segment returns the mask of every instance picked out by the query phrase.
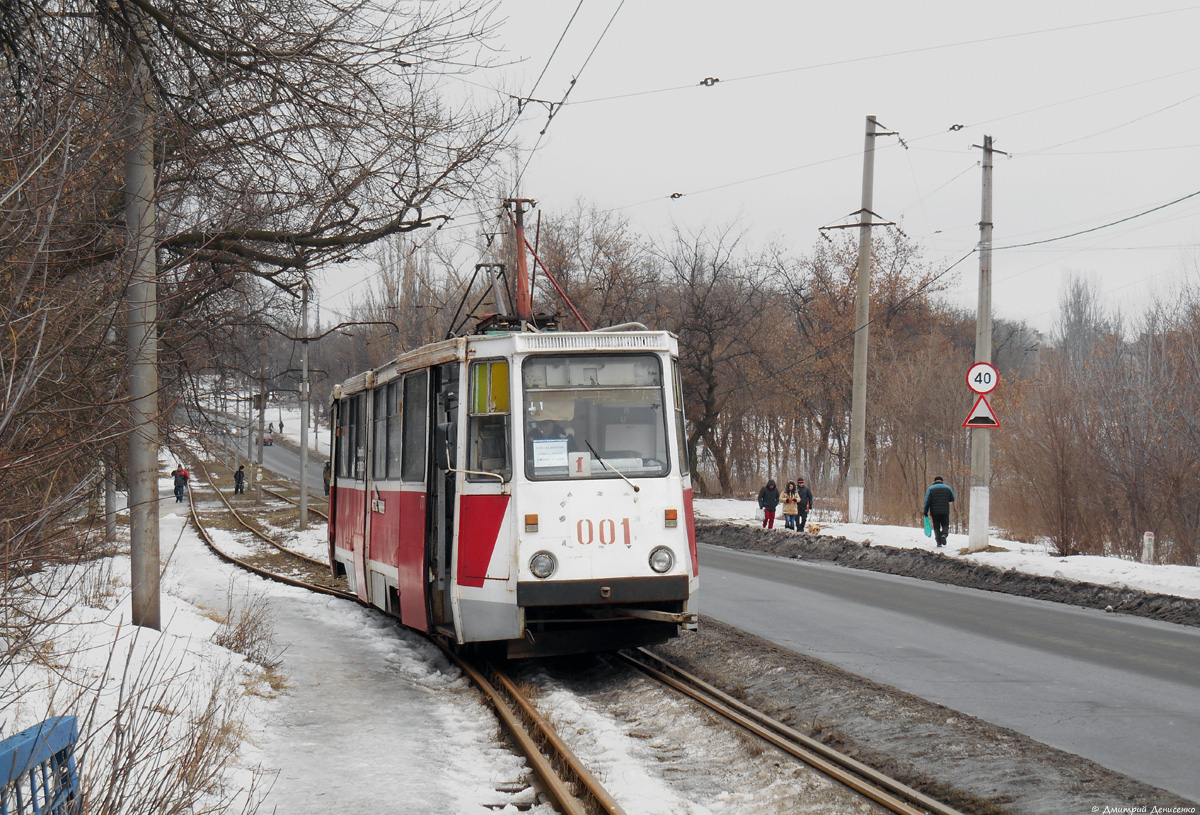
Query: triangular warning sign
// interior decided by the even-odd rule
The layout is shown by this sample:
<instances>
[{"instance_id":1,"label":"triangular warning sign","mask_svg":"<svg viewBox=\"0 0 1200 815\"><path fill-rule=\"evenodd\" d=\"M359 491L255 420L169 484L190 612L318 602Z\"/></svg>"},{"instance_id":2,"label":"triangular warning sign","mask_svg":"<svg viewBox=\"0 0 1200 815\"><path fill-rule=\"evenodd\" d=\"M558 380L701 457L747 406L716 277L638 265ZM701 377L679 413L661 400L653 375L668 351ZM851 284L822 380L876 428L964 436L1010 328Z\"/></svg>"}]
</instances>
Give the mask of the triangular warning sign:
<instances>
[{"instance_id":1,"label":"triangular warning sign","mask_svg":"<svg viewBox=\"0 0 1200 815\"><path fill-rule=\"evenodd\" d=\"M993 410L984 395L980 395L967 418L963 423L963 427L974 428L999 428L1001 425Z\"/></svg>"}]
</instances>

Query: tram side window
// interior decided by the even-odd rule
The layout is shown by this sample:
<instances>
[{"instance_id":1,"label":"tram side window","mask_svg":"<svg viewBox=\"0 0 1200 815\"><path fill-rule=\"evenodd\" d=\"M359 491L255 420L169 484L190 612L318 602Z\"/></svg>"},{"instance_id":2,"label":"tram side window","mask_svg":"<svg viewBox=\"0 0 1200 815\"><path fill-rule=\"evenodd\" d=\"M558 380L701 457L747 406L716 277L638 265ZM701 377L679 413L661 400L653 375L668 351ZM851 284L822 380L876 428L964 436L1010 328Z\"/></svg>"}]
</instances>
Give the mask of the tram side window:
<instances>
[{"instance_id":1,"label":"tram side window","mask_svg":"<svg viewBox=\"0 0 1200 815\"><path fill-rule=\"evenodd\" d=\"M380 387L373 392L373 434L372 438L373 460L373 478L379 481L387 477L388 448L386 400L386 387Z\"/></svg>"},{"instance_id":2,"label":"tram side window","mask_svg":"<svg viewBox=\"0 0 1200 815\"><path fill-rule=\"evenodd\" d=\"M672 370L675 420L677 432L680 469L680 474L687 475L690 471L690 462L687 445L686 423L683 406L682 375L678 359L672 359Z\"/></svg>"},{"instance_id":3,"label":"tram side window","mask_svg":"<svg viewBox=\"0 0 1200 815\"><path fill-rule=\"evenodd\" d=\"M352 439L350 433L350 400L343 400L337 404L337 477L350 478L352 472L351 459Z\"/></svg>"},{"instance_id":4,"label":"tram side window","mask_svg":"<svg viewBox=\"0 0 1200 815\"><path fill-rule=\"evenodd\" d=\"M402 479L407 482L421 482L425 481L426 459L428 392L428 371L407 375L404 382Z\"/></svg>"},{"instance_id":5,"label":"tram side window","mask_svg":"<svg viewBox=\"0 0 1200 815\"><path fill-rule=\"evenodd\" d=\"M401 419L403 402L401 397L403 392L401 380L397 379L391 382L386 386L387 416L387 437L388 445L387 474L390 479L399 479L401 475L402 427Z\"/></svg>"},{"instance_id":6,"label":"tram side window","mask_svg":"<svg viewBox=\"0 0 1200 815\"><path fill-rule=\"evenodd\" d=\"M353 458L353 478L358 481L364 481L366 477L366 450L367 438L365 394L361 393L351 398L351 420L350 437L352 442Z\"/></svg>"},{"instance_id":7,"label":"tram side window","mask_svg":"<svg viewBox=\"0 0 1200 815\"><path fill-rule=\"evenodd\" d=\"M471 396L469 415L469 453L468 470L499 474L507 481L511 478L510 453L510 402L509 365L505 359L472 363L470 377ZM486 476L469 474L468 479L473 481L488 480Z\"/></svg>"}]
</instances>

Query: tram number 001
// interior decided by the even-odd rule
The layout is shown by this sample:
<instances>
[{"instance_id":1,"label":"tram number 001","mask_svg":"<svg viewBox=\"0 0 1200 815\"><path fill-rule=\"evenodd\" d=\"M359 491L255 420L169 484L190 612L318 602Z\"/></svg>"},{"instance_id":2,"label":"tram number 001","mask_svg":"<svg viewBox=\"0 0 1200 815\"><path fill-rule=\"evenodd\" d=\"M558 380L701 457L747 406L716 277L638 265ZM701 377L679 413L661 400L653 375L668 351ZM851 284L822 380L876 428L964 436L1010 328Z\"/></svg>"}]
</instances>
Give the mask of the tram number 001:
<instances>
[{"instance_id":1,"label":"tram number 001","mask_svg":"<svg viewBox=\"0 0 1200 815\"><path fill-rule=\"evenodd\" d=\"M595 522L590 519L582 519L577 522L577 542L583 545L590 545L598 539L600 544L607 545L617 543L617 530L618 522L613 519L607 518ZM621 518L619 523L623 536L623 543L628 546L632 544L630 518Z\"/></svg>"}]
</instances>

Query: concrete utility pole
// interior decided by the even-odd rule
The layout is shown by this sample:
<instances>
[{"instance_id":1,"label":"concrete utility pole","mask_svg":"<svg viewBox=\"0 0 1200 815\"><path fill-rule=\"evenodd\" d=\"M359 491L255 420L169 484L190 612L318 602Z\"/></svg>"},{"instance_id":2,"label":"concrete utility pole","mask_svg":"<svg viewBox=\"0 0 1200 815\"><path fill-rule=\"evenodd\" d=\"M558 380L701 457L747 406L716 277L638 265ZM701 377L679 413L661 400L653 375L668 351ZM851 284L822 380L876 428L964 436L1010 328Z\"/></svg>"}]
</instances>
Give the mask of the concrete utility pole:
<instances>
[{"instance_id":1,"label":"concrete utility pole","mask_svg":"<svg viewBox=\"0 0 1200 815\"><path fill-rule=\"evenodd\" d=\"M305 282L302 287L301 316L301 358L302 372L300 390L301 414L300 443L301 450L300 454L299 519L298 525L300 530L307 529L308 501L307 470L308 458L309 387L308 374L308 286Z\"/></svg>"},{"instance_id":2,"label":"concrete utility pole","mask_svg":"<svg viewBox=\"0 0 1200 815\"><path fill-rule=\"evenodd\" d=\"M258 404L258 433L256 471L256 502L261 504L262 498L263 442L265 427L265 412L266 402L265 379L265 366L266 338L264 334L260 344L260 367L258 383L259 387Z\"/></svg>"},{"instance_id":3,"label":"concrete utility pole","mask_svg":"<svg viewBox=\"0 0 1200 815\"><path fill-rule=\"evenodd\" d=\"M982 209L980 228L980 256L975 361L991 363L992 349L991 281L992 213L992 180L993 158L993 138L985 135L983 144ZM987 548L990 519L990 428L970 428L970 441L972 462L969 525L968 551L977 552Z\"/></svg>"},{"instance_id":4,"label":"concrete utility pole","mask_svg":"<svg viewBox=\"0 0 1200 815\"><path fill-rule=\"evenodd\" d=\"M155 228L154 151L150 133L152 83L149 70L136 41L128 42L127 71L131 93L126 117L125 198L126 231L132 266L126 292L129 387L131 414L128 500L130 513L132 602L131 621L138 626L160 629L160 591L158 462L157 335Z\"/></svg>"},{"instance_id":5,"label":"concrete utility pole","mask_svg":"<svg viewBox=\"0 0 1200 815\"><path fill-rule=\"evenodd\" d=\"M860 239L858 251L858 274L855 313L855 332L853 367L851 429L849 471L849 522L862 524L864 517L865 469L866 377L867 367L870 281L870 265L872 250L873 167L876 132L876 116L867 116L866 121L862 191L862 207L860 213Z\"/></svg>"}]
</instances>

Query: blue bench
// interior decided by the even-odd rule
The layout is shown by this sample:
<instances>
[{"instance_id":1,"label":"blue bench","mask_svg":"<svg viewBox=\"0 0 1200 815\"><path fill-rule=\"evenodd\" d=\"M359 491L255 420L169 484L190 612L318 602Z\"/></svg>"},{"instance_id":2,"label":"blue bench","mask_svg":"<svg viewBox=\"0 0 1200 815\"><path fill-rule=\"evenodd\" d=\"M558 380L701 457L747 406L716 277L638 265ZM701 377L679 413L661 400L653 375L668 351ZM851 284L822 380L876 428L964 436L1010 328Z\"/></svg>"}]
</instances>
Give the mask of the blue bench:
<instances>
[{"instance_id":1,"label":"blue bench","mask_svg":"<svg viewBox=\"0 0 1200 815\"><path fill-rule=\"evenodd\" d=\"M0 815L77 815L80 811L79 781L74 752L78 732L76 716L62 716L48 719L0 742Z\"/></svg>"}]
</instances>

